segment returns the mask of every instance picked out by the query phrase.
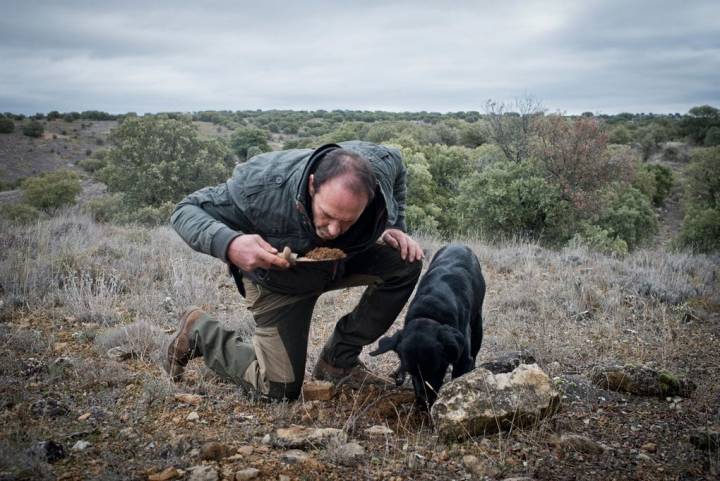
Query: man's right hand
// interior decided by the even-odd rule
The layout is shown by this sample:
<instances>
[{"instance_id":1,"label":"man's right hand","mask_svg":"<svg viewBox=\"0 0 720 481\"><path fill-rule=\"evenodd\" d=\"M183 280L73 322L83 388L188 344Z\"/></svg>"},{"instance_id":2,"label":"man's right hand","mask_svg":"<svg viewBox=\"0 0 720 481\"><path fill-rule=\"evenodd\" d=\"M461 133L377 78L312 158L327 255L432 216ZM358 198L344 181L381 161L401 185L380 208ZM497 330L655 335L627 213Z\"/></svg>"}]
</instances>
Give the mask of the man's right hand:
<instances>
[{"instance_id":1,"label":"man's right hand","mask_svg":"<svg viewBox=\"0 0 720 481\"><path fill-rule=\"evenodd\" d=\"M244 271L252 271L258 268L268 269L273 267L284 270L290 267L290 263L283 258L277 255L278 251L260 236L255 234L249 234L236 237L231 242L228 248L227 257L230 262Z\"/></svg>"}]
</instances>

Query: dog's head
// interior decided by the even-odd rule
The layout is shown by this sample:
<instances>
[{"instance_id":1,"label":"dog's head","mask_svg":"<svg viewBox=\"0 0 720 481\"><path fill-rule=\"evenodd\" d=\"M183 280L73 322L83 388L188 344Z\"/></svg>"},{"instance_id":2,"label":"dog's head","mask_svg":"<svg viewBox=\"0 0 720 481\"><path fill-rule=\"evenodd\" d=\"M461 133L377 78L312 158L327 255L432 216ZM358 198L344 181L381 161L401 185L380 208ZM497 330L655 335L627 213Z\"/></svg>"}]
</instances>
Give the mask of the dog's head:
<instances>
[{"instance_id":1,"label":"dog's head","mask_svg":"<svg viewBox=\"0 0 720 481\"><path fill-rule=\"evenodd\" d=\"M392 350L397 353L401 365L393 375L397 386L403 385L407 372L411 375L418 405L429 408L434 402L441 386L449 365L457 362L462 354L465 342L464 337L456 328L438 323L429 319L416 319L402 330L397 332L391 336L386 336L380 339L378 349L369 353L372 357Z\"/></svg>"}]
</instances>

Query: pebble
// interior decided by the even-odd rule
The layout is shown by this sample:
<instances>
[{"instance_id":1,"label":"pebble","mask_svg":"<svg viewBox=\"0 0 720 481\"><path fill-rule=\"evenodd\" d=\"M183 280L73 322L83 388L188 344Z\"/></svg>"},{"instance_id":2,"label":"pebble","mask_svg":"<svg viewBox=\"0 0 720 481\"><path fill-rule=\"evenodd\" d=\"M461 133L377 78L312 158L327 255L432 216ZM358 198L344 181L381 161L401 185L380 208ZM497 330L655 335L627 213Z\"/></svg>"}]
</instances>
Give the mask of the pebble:
<instances>
[{"instance_id":1,"label":"pebble","mask_svg":"<svg viewBox=\"0 0 720 481\"><path fill-rule=\"evenodd\" d=\"M338 447L334 450L334 454L340 464L347 465L352 465L357 463L359 459L365 455L365 449L358 442L349 442Z\"/></svg>"},{"instance_id":2,"label":"pebble","mask_svg":"<svg viewBox=\"0 0 720 481\"><path fill-rule=\"evenodd\" d=\"M228 456L231 452L231 448L221 443L217 442L208 442L201 447L200 452L200 459L204 460L213 461L218 461Z\"/></svg>"},{"instance_id":3,"label":"pebble","mask_svg":"<svg viewBox=\"0 0 720 481\"><path fill-rule=\"evenodd\" d=\"M643 450L652 453L656 452L657 446L655 443L649 442L644 444L643 444L641 448Z\"/></svg>"},{"instance_id":4,"label":"pebble","mask_svg":"<svg viewBox=\"0 0 720 481\"><path fill-rule=\"evenodd\" d=\"M199 415L196 411L193 411L189 413L186 418L187 421L195 421L199 420L200 416Z\"/></svg>"},{"instance_id":5,"label":"pebble","mask_svg":"<svg viewBox=\"0 0 720 481\"><path fill-rule=\"evenodd\" d=\"M246 445L247 446L242 446L237 449L237 453L243 456L249 456L253 453L254 449L252 446Z\"/></svg>"},{"instance_id":6,"label":"pebble","mask_svg":"<svg viewBox=\"0 0 720 481\"><path fill-rule=\"evenodd\" d=\"M178 470L174 467L169 467L159 473L153 474L148 476L148 481L168 481L176 478L180 476Z\"/></svg>"},{"instance_id":7,"label":"pebble","mask_svg":"<svg viewBox=\"0 0 720 481\"><path fill-rule=\"evenodd\" d=\"M291 449L282 454L282 461L288 464L301 464L305 462L309 459L309 455L301 450L295 449Z\"/></svg>"},{"instance_id":8,"label":"pebble","mask_svg":"<svg viewBox=\"0 0 720 481\"><path fill-rule=\"evenodd\" d=\"M646 454L644 453L639 453L637 456L638 461L639 460L646 461L652 461L652 458Z\"/></svg>"},{"instance_id":9,"label":"pebble","mask_svg":"<svg viewBox=\"0 0 720 481\"><path fill-rule=\"evenodd\" d=\"M196 466L189 468L191 474L188 481L218 481L219 477L216 470L210 466Z\"/></svg>"},{"instance_id":10,"label":"pebble","mask_svg":"<svg viewBox=\"0 0 720 481\"><path fill-rule=\"evenodd\" d=\"M91 415L91 413L89 412L87 412L81 415L76 419L79 421L84 421L88 419Z\"/></svg>"},{"instance_id":11,"label":"pebble","mask_svg":"<svg viewBox=\"0 0 720 481\"><path fill-rule=\"evenodd\" d=\"M245 481L253 479L259 476L260 472L257 468L246 468L235 473L235 481Z\"/></svg>"},{"instance_id":12,"label":"pebble","mask_svg":"<svg viewBox=\"0 0 720 481\"><path fill-rule=\"evenodd\" d=\"M180 402L194 406L198 406L202 401L202 396L194 394L184 393L175 394L174 399Z\"/></svg>"},{"instance_id":13,"label":"pebble","mask_svg":"<svg viewBox=\"0 0 720 481\"><path fill-rule=\"evenodd\" d=\"M74 451L81 451L86 449L92 445L87 441L83 440L79 440L73 445L71 449Z\"/></svg>"},{"instance_id":14,"label":"pebble","mask_svg":"<svg viewBox=\"0 0 720 481\"><path fill-rule=\"evenodd\" d=\"M385 436L394 434L394 431L390 428L386 426L382 425L374 425L369 428L365 429L365 433L371 436Z\"/></svg>"}]
</instances>

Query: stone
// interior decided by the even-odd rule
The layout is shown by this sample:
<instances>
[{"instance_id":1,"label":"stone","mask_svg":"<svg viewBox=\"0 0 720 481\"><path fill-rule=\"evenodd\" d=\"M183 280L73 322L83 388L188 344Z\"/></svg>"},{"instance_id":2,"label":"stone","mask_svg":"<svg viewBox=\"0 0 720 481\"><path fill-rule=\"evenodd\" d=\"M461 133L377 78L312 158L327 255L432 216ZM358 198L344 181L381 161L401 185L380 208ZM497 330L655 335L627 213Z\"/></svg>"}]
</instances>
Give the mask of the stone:
<instances>
[{"instance_id":1,"label":"stone","mask_svg":"<svg viewBox=\"0 0 720 481\"><path fill-rule=\"evenodd\" d=\"M189 413L186 418L187 421L196 421L200 419L200 418L199 414L195 411L193 411Z\"/></svg>"},{"instance_id":2,"label":"stone","mask_svg":"<svg viewBox=\"0 0 720 481\"><path fill-rule=\"evenodd\" d=\"M222 459L227 457L232 454L232 449L224 444L217 442L208 442L203 445L200 449L199 456L201 460L218 461Z\"/></svg>"},{"instance_id":3,"label":"stone","mask_svg":"<svg viewBox=\"0 0 720 481\"><path fill-rule=\"evenodd\" d=\"M92 413L90 412L86 412L78 417L77 420L80 421L84 421L90 418L90 417Z\"/></svg>"},{"instance_id":4,"label":"stone","mask_svg":"<svg viewBox=\"0 0 720 481\"><path fill-rule=\"evenodd\" d=\"M180 475L178 471L175 467L169 467L164 470L158 473L154 474L148 476L148 481L168 481L179 477Z\"/></svg>"},{"instance_id":5,"label":"stone","mask_svg":"<svg viewBox=\"0 0 720 481\"><path fill-rule=\"evenodd\" d=\"M480 364L480 367L488 370L494 374L508 373L512 371L522 364L532 364L536 363L535 357L527 351L522 350L520 351L508 351L499 353L491 360Z\"/></svg>"},{"instance_id":6,"label":"stone","mask_svg":"<svg viewBox=\"0 0 720 481\"><path fill-rule=\"evenodd\" d=\"M641 447L641 449L647 452L653 453L657 451L657 447L656 443L649 442L644 444Z\"/></svg>"},{"instance_id":7,"label":"stone","mask_svg":"<svg viewBox=\"0 0 720 481\"><path fill-rule=\"evenodd\" d=\"M309 459L309 455L303 451L298 449L291 449L282 454L281 458L284 463L291 464L300 464L304 463Z\"/></svg>"},{"instance_id":8,"label":"stone","mask_svg":"<svg viewBox=\"0 0 720 481\"><path fill-rule=\"evenodd\" d=\"M304 401L320 400L324 401L332 399L334 395L334 384L326 381L312 381L303 383L302 394Z\"/></svg>"},{"instance_id":9,"label":"stone","mask_svg":"<svg viewBox=\"0 0 720 481\"><path fill-rule=\"evenodd\" d=\"M62 444L54 442L53 440L40 441L29 450L31 455L38 457L51 464L56 462L66 457L66 453Z\"/></svg>"},{"instance_id":10,"label":"stone","mask_svg":"<svg viewBox=\"0 0 720 481\"><path fill-rule=\"evenodd\" d=\"M283 448L296 448L300 449L305 448L325 447L334 442L344 443L346 440L346 433L340 429L332 428L313 428L295 425L288 428L279 428L270 437L269 441L273 446Z\"/></svg>"},{"instance_id":11,"label":"stone","mask_svg":"<svg viewBox=\"0 0 720 481\"><path fill-rule=\"evenodd\" d=\"M291 481L291 478L287 475L281 475L278 477L278 481Z\"/></svg>"},{"instance_id":12,"label":"stone","mask_svg":"<svg viewBox=\"0 0 720 481\"><path fill-rule=\"evenodd\" d=\"M365 456L365 450L362 445L356 442L350 442L341 445L333 449L331 455L338 463L347 466L351 466L357 464L361 458Z\"/></svg>"},{"instance_id":13,"label":"stone","mask_svg":"<svg viewBox=\"0 0 720 481\"><path fill-rule=\"evenodd\" d=\"M198 406L202 401L202 396L194 394L184 393L174 394L174 399L179 402L194 406Z\"/></svg>"},{"instance_id":14,"label":"stone","mask_svg":"<svg viewBox=\"0 0 720 481\"><path fill-rule=\"evenodd\" d=\"M485 470L481 462L476 456L472 455L465 455L462 459L463 464L469 472L478 476L485 476Z\"/></svg>"},{"instance_id":15,"label":"stone","mask_svg":"<svg viewBox=\"0 0 720 481\"><path fill-rule=\"evenodd\" d=\"M127 346L117 346L109 349L106 353L107 357L112 360L119 362L126 361L138 356Z\"/></svg>"},{"instance_id":16,"label":"stone","mask_svg":"<svg viewBox=\"0 0 720 481\"><path fill-rule=\"evenodd\" d=\"M720 432L704 428L700 428L691 434L689 439L691 444L692 444L698 449L713 452L718 452L720 445Z\"/></svg>"},{"instance_id":17,"label":"stone","mask_svg":"<svg viewBox=\"0 0 720 481\"><path fill-rule=\"evenodd\" d=\"M446 440L461 439L478 434L492 433L509 428L532 425L544 418L557 412L560 404L560 394L554 387L546 373L535 364L522 364L510 373L495 374L485 369L479 368L449 382L442 387L431 410L432 417L439 436Z\"/></svg>"},{"instance_id":18,"label":"stone","mask_svg":"<svg viewBox=\"0 0 720 481\"><path fill-rule=\"evenodd\" d=\"M371 436L386 436L394 434L394 431L390 428L386 426L382 425L374 425L369 428L365 429L365 433Z\"/></svg>"},{"instance_id":19,"label":"stone","mask_svg":"<svg viewBox=\"0 0 720 481\"><path fill-rule=\"evenodd\" d=\"M239 471L235 473L235 481L246 481L254 479L260 475L260 471L256 468L247 468Z\"/></svg>"},{"instance_id":20,"label":"stone","mask_svg":"<svg viewBox=\"0 0 720 481\"><path fill-rule=\"evenodd\" d=\"M605 448L597 442L585 436L574 434L562 434L558 443L563 448L587 454L600 454L604 452Z\"/></svg>"},{"instance_id":21,"label":"stone","mask_svg":"<svg viewBox=\"0 0 720 481\"><path fill-rule=\"evenodd\" d=\"M244 456L249 456L253 453L254 449L252 446L246 445L247 446L242 446L238 448L237 448L236 452L241 455Z\"/></svg>"},{"instance_id":22,"label":"stone","mask_svg":"<svg viewBox=\"0 0 720 481\"><path fill-rule=\"evenodd\" d=\"M83 440L79 440L73 445L71 449L74 451L81 451L86 449L92 445L87 441Z\"/></svg>"},{"instance_id":23,"label":"stone","mask_svg":"<svg viewBox=\"0 0 720 481\"><path fill-rule=\"evenodd\" d=\"M30 409L32 414L37 417L48 417L52 418L67 415L70 411L63 403L51 398L41 399L32 403Z\"/></svg>"},{"instance_id":24,"label":"stone","mask_svg":"<svg viewBox=\"0 0 720 481\"><path fill-rule=\"evenodd\" d=\"M637 455L637 459L640 460L648 462L652 462L652 458L646 454L644 453L640 453Z\"/></svg>"},{"instance_id":25,"label":"stone","mask_svg":"<svg viewBox=\"0 0 720 481\"><path fill-rule=\"evenodd\" d=\"M560 390L563 396L563 400L570 402L595 403L602 401L620 401L624 398L622 394L612 391L608 391L597 386L589 379L579 375L569 374L564 374L552 379L556 388Z\"/></svg>"},{"instance_id":26,"label":"stone","mask_svg":"<svg viewBox=\"0 0 720 481\"><path fill-rule=\"evenodd\" d=\"M58 342L53 345L53 351L57 353L65 351L68 348L69 344L68 342Z\"/></svg>"},{"instance_id":27,"label":"stone","mask_svg":"<svg viewBox=\"0 0 720 481\"><path fill-rule=\"evenodd\" d=\"M219 477L218 473L213 467L209 466L195 466L190 468L189 467L190 475L187 481L218 481Z\"/></svg>"},{"instance_id":28,"label":"stone","mask_svg":"<svg viewBox=\"0 0 720 481\"><path fill-rule=\"evenodd\" d=\"M666 371L658 371L649 367L627 364L625 365L595 366L591 372L591 378L594 383L602 388L617 391L622 391L637 395L662 397L675 396L689 397L696 388L695 384L689 380L680 378Z\"/></svg>"}]
</instances>

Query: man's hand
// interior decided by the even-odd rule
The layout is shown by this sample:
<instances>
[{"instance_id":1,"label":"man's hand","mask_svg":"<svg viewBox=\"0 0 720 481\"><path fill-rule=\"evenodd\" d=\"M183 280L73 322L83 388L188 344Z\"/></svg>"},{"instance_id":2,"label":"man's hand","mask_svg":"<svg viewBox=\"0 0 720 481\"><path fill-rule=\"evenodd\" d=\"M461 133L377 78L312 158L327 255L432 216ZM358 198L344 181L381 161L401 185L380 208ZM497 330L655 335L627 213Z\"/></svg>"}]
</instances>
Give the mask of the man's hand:
<instances>
[{"instance_id":1,"label":"man's hand","mask_svg":"<svg viewBox=\"0 0 720 481\"><path fill-rule=\"evenodd\" d=\"M385 243L400 251L401 258L409 262L414 262L424 258L424 254L422 249L418 243L405 233L398 229L392 229L392 228L384 231L381 238Z\"/></svg>"},{"instance_id":2,"label":"man's hand","mask_svg":"<svg viewBox=\"0 0 720 481\"><path fill-rule=\"evenodd\" d=\"M267 269L273 267L280 269L286 269L290 267L289 261L277 255L278 251L268 243L261 236L254 234L248 234L239 236L232 240L228 248L227 255L228 260L244 271L252 271L258 268L262 268Z\"/></svg>"}]
</instances>

